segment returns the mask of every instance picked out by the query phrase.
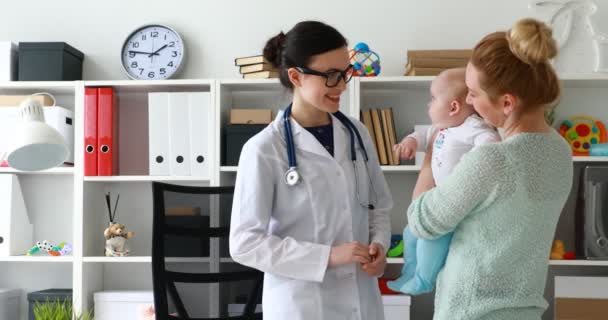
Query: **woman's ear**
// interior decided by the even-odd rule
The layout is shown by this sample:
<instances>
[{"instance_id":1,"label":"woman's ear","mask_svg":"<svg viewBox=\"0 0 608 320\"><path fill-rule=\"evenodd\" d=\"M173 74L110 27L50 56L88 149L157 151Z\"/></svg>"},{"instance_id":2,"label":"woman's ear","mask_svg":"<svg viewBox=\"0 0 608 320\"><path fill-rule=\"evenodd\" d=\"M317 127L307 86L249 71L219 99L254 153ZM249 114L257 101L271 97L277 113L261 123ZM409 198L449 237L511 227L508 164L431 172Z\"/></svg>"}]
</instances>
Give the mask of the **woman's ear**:
<instances>
[{"instance_id":1,"label":"woman's ear","mask_svg":"<svg viewBox=\"0 0 608 320\"><path fill-rule=\"evenodd\" d=\"M456 100L453 100L450 104L449 116L453 116L458 114L462 108L462 106L460 102Z\"/></svg>"},{"instance_id":2,"label":"woman's ear","mask_svg":"<svg viewBox=\"0 0 608 320\"><path fill-rule=\"evenodd\" d=\"M512 113L513 113L518 103L519 102L517 97L511 94L507 93L508 94L504 94L501 98L502 102L503 111L506 116L508 116Z\"/></svg>"},{"instance_id":3,"label":"woman's ear","mask_svg":"<svg viewBox=\"0 0 608 320\"><path fill-rule=\"evenodd\" d=\"M287 70L287 72L289 79L295 88L296 87L300 87L302 83L301 82L301 75L299 71L295 68L292 67Z\"/></svg>"}]
</instances>

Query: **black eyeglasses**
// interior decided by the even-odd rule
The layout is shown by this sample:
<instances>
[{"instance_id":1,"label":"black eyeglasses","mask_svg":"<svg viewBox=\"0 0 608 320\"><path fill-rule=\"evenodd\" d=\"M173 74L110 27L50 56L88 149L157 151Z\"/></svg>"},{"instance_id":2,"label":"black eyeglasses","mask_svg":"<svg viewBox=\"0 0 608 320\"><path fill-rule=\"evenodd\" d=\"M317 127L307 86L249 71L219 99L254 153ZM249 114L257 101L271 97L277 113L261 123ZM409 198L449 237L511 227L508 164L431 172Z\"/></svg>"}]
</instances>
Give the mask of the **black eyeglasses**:
<instances>
[{"instance_id":1,"label":"black eyeglasses","mask_svg":"<svg viewBox=\"0 0 608 320\"><path fill-rule=\"evenodd\" d=\"M302 67L295 67L300 73L325 77L326 81L325 85L328 87L333 87L337 86L341 78L347 84L352 78L354 73L354 69L353 65L349 65L345 70L341 71L337 70L326 72L322 72Z\"/></svg>"}]
</instances>

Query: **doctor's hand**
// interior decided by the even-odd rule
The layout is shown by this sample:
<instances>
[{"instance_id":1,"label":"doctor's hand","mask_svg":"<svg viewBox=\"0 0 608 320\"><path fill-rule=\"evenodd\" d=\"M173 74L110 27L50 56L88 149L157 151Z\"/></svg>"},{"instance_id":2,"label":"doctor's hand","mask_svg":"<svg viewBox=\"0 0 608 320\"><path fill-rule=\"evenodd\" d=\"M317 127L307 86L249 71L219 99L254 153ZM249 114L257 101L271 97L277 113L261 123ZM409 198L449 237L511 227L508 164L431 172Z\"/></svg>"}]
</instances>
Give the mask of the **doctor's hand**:
<instances>
[{"instance_id":1,"label":"doctor's hand","mask_svg":"<svg viewBox=\"0 0 608 320\"><path fill-rule=\"evenodd\" d=\"M368 248L370 256L373 260L369 263L362 265L362 269L371 277L376 277L381 276L384 272L386 265L386 258L385 251L382 245L375 243L371 243Z\"/></svg>"},{"instance_id":2,"label":"doctor's hand","mask_svg":"<svg viewBox=\"0 0 608 320\"><path fill-rule=\"evenodd\" d=\"M417 142L414 138L410 137L405 137L400 143L393 146L393 152L398 155L400 159L405 160L409 160L414 158L416 153L417 147Z\"/></svg>"},{"instance_id":3,"label":"doctor's hand","mask_svg":"<svg viewBox=\"0 0 608 320\"><path fill-rule=\"evenodd\" d=\"M355 241L332 247L330 253L328 265L331 267L347 264L355 263L366 264L371 262L372 260L369 254L369 250L368 246L362 244Z\"/></svg>"}]
</instances>

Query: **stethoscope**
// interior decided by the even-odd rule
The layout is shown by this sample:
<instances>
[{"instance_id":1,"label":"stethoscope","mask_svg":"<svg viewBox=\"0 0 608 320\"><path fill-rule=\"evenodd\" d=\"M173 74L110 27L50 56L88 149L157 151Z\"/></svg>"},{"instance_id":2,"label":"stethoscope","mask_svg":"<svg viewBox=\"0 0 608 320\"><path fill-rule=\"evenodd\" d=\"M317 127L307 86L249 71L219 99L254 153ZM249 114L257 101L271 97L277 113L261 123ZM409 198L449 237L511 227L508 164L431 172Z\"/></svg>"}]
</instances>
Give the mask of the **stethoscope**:
<instances>
[{"instance_id":1,"label":"stethoscope","mask_svg":"<svg viewBox=\"0 0 608 320\"><path fill-rule=\"evenodd\" d=\"M350 134L350 149L351 157L355 174L355 180L357 197L361 205L366 208L372 210L376 207L372 203L366 204L361 203L359 192L359 187L356 164L357 158L355 146L355 136L361 149L364 159L364 163L366 168L369 181L376 203L377 197L369 172L368 163L369 158L361 137L359 132L351 121L344 114L337 110L333 115L344 125L346 126ZM288 157L289 167L284 176L284 181L287 186L296 186L301 180L301 176L298 172L295 151L295 145L293 139L291 124L289 119L291 112L291 104L285 110L283 114L283 119Z\"/></svg>"}]
</instances>

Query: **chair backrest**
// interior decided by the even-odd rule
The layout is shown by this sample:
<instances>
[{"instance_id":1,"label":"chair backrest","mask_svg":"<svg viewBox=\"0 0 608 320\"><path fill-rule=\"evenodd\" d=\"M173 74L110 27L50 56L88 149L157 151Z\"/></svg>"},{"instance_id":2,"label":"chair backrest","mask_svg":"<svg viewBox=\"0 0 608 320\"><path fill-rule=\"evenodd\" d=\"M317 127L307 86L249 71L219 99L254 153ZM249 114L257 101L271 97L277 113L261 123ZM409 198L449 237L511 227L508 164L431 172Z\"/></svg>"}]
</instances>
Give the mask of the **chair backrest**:
<instances>
[{"instance_id":1,"label":"chair backrest","mask_svg":"<svg viewBox=\"0 0 608 320\"><path fill-rule=\"evenodd\" d=\"M172 268L167 268L166 257L210 257L210 244L212 238L227 238L229 234L229 227L211 227L209 219L213 210L219 210L220 205L226 202L224 198L231 198L235 187L206 187L184 186L155 182L152 184L153 198L152 268L156 319L186 319L190 320L209 319L262 319L262 313L255 313L256 304L261 295L263 278L263 273L257 270L247 268L243 271L195 273L177 271ZM253 281L254 285L249 295L242 315L230 317L212 318L193 318L189 316L182 298L178 292L176 284L207 284L246 281ZM175 313L170 315L169 308L169 296L175 308ZM201 302L205 297L197 297Z\"/></svg>"}]
</instances>

